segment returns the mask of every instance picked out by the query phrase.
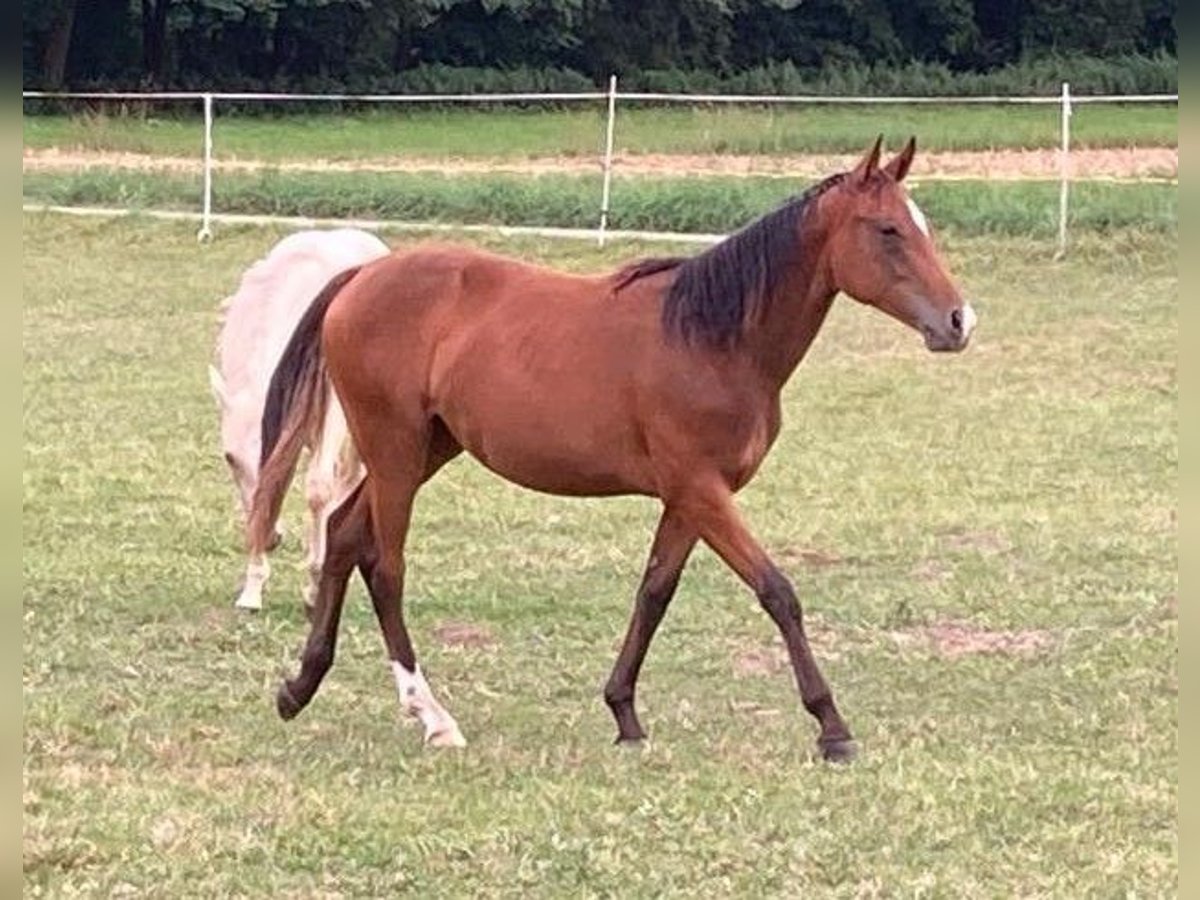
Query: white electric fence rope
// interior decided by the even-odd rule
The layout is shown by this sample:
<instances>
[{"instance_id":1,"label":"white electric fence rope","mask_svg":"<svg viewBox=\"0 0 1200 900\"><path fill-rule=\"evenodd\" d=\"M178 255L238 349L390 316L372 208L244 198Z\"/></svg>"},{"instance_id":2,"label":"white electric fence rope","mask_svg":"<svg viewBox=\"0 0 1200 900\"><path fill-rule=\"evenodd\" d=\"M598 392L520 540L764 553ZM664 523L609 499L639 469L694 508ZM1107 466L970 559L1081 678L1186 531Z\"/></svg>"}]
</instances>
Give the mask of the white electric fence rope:
<instances>
[{"instance_id":1,"label":"white electric fence rope","mask_svg":"<svg viewBox=\"0 0 1200 900\"><path fill-rule=\"evenodd\" d=\"M246 92L61 92L22 91L22 99L74 99L142 101L200 100L209 95L216 101L387 103L470 103L559 102L606 100L609 92L450 94L325 94ZM922 95L900 96L699 94L639 92L617 92L616 100L672 103L805 104L887 105L892 104L917 105L937 104L946 105L1059 105L1061 96L928 96ZM1074 103L1178 103L1179 93L1156 94L1110 94L1075 96Z\"/></svg>"},{"instance_id":2,"label":"white electric fence rope","mask_svg":"<svg viewBox=\"0 0 1200 900\"><path fill-rule=\"evenodd\" d=\"M211 213L210 221L227 224L263 226L282 225L297 229L332 227L346 227L374 231L486 234L504 236L531 236L595 241L597 234L596 229L543 226L516 226L403 221L383 219L289 216L262 214ZM203 213L181 210L130 209L117 207L68 206L25 202L22 208L27 213L49 213L87 217L113 218L141 216L168 221L196 222L202 220ZM606 234L608 239L694 244L714 244L729 236L724 234L629 230L610 230Z\"/></svg>"}]
</instances>

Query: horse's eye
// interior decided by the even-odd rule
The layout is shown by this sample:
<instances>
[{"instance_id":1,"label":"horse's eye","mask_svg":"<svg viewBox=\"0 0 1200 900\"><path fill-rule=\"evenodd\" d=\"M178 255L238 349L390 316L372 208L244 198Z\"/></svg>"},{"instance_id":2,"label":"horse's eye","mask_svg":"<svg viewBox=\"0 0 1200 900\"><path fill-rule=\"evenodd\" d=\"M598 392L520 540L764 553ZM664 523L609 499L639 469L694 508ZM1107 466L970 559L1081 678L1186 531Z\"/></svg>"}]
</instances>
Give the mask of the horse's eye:
<instances>
[{"instance_id":1,"label":"horse's eye","mask_svg":"<svg viewBox=\"0 0 1200 900\"><path fill-rule=\"evenodd\" d=\"M889 237L899 237L900 232L894 225L888 224L878 226L882 235Z\"/></svg>"}]
</instances>

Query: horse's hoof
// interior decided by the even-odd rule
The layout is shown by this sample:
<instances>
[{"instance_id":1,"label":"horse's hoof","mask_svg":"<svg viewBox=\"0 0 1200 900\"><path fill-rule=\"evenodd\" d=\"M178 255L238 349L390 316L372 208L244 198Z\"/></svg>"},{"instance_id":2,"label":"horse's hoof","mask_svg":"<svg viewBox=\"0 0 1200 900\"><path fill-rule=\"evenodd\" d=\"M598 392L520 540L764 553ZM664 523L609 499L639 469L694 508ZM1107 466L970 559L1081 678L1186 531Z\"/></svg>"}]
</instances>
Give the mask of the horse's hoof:
<instances>
[{"instance_id":1,"label":"horse's hoof","mask_svg":"<svg viewBox=\"0 0 1200 900\"><path fill-rule=\"evenodd\" d=\"M278 689L276 697L276 706L278 714L283 720L288 721L296 717L304 707L292 694L288 681L283 681Z\"/></svg>"},{"instance_id":2,"label":"horse's hoof","mask_svg":"<svg viewBox=\"0 0 1200 900\"><path fill-rule=\"evenodd\" d=\"M238 595L234 604L235 608L253 612L261 611L262 607L261 599L248 598L243 595Z\"/></svg>"},{"instance_id":3,"label":"horse's hoof","mask_svg":"<svg viewBox=\"0 0 1200 900\"><path fill-rule=\"evenodd\" d=\"M456 727L450 729L446 729L427 735L425 742L428 746L441 748L444 747L461 748L465 747L467 743L460 730Z\"/></svg>"},{"instance_id":4,"label":"horse's hoof","mask_svg":"<svg viewBox=\"0 0 1200 900\"><path fill-rule=\"evenodd\" d=\"M823 759L828 762L837 763L849 763L857 756L857 744L851 739L835 739L831 740L817 741Z\"/></svg>"},{"instance_id":5,"label":"horse's hoof","mask_svg":"<svg viewBox=\"0 0 1200 900\"><path fill-rule=\"evenodd\" d=\"M638 750L642 749L646 741L646 735L625 736L619 735L614 742L615 746L632 750Z\"/></svg>"}]
</instances>

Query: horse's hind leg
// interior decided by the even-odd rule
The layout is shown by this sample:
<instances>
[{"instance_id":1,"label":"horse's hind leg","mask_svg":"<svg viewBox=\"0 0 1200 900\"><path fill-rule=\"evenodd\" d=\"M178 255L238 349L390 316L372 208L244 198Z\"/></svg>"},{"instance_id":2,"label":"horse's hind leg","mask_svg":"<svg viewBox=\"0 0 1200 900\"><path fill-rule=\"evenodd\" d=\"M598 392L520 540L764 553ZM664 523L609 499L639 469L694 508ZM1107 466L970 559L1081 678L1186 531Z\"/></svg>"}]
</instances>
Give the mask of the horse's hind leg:
<instances>
[{"instance_id":1,"label":"horse's hind leg","mask_svg":"<svg viewBox=\"0 0 1200 900\"><path fill-rule=\"evenodd\" d=\"M334 660L337 632L349 576L369 548L370 531L369 506L361 483L328 519L329 540L318 588L316 604L311 616L310 632L302 656L300 672L296 678L284 681L277 694L277 708L281 718L290 719L296 716L311 700Z\"/></svg>"},{"instance_id":2,"label":"horse's hind leg","mask_svg":"<svg viewBox=\"0 0 1200 900\"><path fill-rule=\"evenodd\" d=\"M410 521L414 497L419 486L462 449L437 422L432 431L421 431L419 440L404 440L397 429L389 432L387 449L378 457L392 464L385 474L373 469L368 479L376 555L363 564L363 572L384 639L403 712L419 720L424 729L425 743L435 746L464 746L466 742L454 718L436 699L418 664L404 620L402 602L405 569L404 546Z\"/></svg>"},{"instance_id":3,"label":"horse's hind leg","mask_svg":"<svg viewBox=\"0 0 1200 900\"><path fill-rule=\"evenodd\" d=\"M617 743L641 740L646 735L637 717L634 701L637 677L652 638L673 596L684 566L697 539L697 533L668 507L664 511L659 523L624 642L605 689L604 696L616 720L618 731Z\"/></svg>"},{"instance_id":4,"label":"horse's hind leg","mask_svg":"<svg viewBox=\"0 0 1200 900\"><path fill-rule=\"evenodd\" d=\"M320 436L313 450L306 476L306 498L310 516L308 542L307 568L309 575L309 585L304 600L306 611L311 618L315 607L326 550L329 517L362 480L365 472L349 434L340 404L333 399L328 405Z\"/></svg>"}]
</instances>

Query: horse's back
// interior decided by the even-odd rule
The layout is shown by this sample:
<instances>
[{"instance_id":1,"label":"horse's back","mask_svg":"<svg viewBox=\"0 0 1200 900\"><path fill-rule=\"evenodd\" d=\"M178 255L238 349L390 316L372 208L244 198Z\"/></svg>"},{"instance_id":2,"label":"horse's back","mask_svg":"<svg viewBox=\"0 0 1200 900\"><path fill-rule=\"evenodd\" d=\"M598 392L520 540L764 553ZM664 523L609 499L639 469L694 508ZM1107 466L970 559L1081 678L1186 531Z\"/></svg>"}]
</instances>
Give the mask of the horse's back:
<instances>
[{"instance_id":1,"label":"horse's back","mask_svg":"<svg viewBox=\"0 0 1200 900\"><path fill-rule=\"evenodd\" d=\"M259 424L271 376L301 316L328 281L341 271L387 254L389 247L370 233L352 229L302 231L285 237L243 274L237 290L223 304L223 320L217 342L218 376L213 382L220 399L222 438L226 453L236 456L241 466L256 470Z\"/></svg>"},{"instance_id":2,"label":"horse's back","mask_svg":"<svg viewBox=\"0 0 1200 900\"><path fill-rule=\"evenodd\" d=\"M336 273L389 253L388 245L369 233L352 229L340 229L329 231L304 231L287 236L245 272L236 292L225 301L223 322L218 340L219 368L231 395L261 387L263 394L275 366L298 321L320 290Z\"/></svg>"},{"instance_id":3,"label":"horse's back","mask_svg":"<svg viewBox=\"0 0 1200 900\"><path fill-rule=\"evenodd\" d=\"M534 320L549 325L556 316L580 323L592 317L610 319L619 312L614 300L614 274L584 274L565 272L468 246L443 243L430 243L395 251L365 267L330 309L328 319L345 319L347 327L360 330L390 326L407 329L438 321L444 330L460 332L494 328L493 318L509 321Z\"/></svg>"},{"instance_id":4,"label":"horse's back","mask_svg":"<svg viewBox=\"0 0 1200 900\"><path fill-rule=\"evenodd\" d=\"M527 350L550 352L554 346L576 342L593 347L630 318L631 306L615 298L613 274L580 274L564 272L471 247L452 244L432 243L394 252L365 266L329 307L324 326L326 337L333 333L335 341L365 349L368 344L389 355L402 346L407 354L448 353L455 347L470 347L471 352L495 359L519 344ZM657 315L650 302L631 305L640 330L644 319ZM385 341L366 341L366 336L389 335Z\"/></svg>"},{"instance_id":5,"label":"horse's back","mask_svg":"<svg viewBox=\"0 0 1200 900\"><path fill-rule=\"evenodd\" d=\"M340 392L367 400L357 413L385 408L417 425L431 416L438 417L465 450L504 476L521 484L562 493L621 493L646 489L647 479L642 471L631 471L640 463L638 421L632 402L641 361L659 346L658 305L648 298L618 298L613 294L614 275L581 275L562 272L470 248L437 244L397 252L365 267L330 306L323 330L330 371ZM593 452L598 442L620 452L598 455ZM559 479L554 472L574 473L568 481Z\"/></svg>"}]
</instances>

